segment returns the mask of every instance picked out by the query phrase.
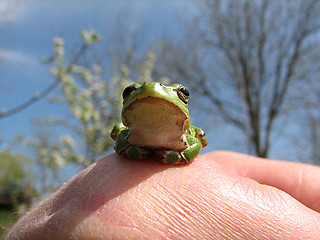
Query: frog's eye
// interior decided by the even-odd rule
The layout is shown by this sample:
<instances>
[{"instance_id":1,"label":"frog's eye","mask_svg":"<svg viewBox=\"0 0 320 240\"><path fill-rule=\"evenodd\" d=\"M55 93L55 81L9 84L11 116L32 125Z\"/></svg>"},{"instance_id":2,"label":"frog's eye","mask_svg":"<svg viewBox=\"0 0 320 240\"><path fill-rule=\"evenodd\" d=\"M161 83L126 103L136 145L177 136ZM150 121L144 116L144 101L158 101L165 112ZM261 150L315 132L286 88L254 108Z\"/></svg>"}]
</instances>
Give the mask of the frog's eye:
<instances>
[{"instance_id":1,"label":"frog's eye","mask_svg":"<svg viewBox=\"0 0 320 240\"><path fill-rule=\"evenodd\" d=\"M128 96L129 96L131 92L135 91L137 89L135 85L136 84L133 84L125 88L122 94L123 99L124 99Z\"/></svg>"},{"instance_id":2,"label":"frog's eye","mask_svg":"<svg viewBox=\"0 0 320 240\"><path fill-rule=\"evenodd\" d=\"M186 104L188 103L190 94L187 88L183 86L180 86L178 89L177 93L180 99Z\"/></svg>"}]
</instances>

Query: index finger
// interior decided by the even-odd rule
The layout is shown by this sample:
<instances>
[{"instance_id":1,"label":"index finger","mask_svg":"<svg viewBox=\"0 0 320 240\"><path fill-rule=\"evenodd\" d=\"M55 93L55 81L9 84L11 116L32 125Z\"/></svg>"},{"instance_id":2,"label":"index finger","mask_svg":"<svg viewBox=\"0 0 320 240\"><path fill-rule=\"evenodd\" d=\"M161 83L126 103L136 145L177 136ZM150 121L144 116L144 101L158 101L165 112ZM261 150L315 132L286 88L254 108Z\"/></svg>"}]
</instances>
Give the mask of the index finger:
<instances>
[{"instance_id":1,"label":"index finger","mask_svg":"<svg viewBox=\"0 0 320 240\"><path fill-rule=\"evenodd\" d=\"M260 183L272 186L284 191L308 207L320 213L320 168L312 165L300 163L265 159L232 152L218 151L209 154L205 154L205 156L214 160L232 172L241 176L250 178Z\"/></svg>"}]
</instances>

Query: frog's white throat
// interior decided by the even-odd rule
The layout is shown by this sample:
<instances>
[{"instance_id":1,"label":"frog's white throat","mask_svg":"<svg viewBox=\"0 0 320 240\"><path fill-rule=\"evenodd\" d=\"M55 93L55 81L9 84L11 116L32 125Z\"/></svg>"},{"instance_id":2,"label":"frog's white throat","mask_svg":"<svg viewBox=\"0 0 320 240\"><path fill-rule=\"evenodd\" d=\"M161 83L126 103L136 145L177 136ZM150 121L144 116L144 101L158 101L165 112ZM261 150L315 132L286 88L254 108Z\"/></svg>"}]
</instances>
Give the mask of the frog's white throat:
<instances>
[{"instance_id":1,"label":"frog's white throat","mask_svg":"<svg viewBox=\"0 0 320 240\"><path fill-rule=\"evenodd\" d=\"M173 104L162 99L147 97L149 98L140 99L129 105L122 113L122 118L124 123L131 131L128 140L130 144L139 146L158 149L162 148L164 149L181 150L186 148L185 135L190 123L188 118L183 111Z\"/></svg>"}]
</instances>

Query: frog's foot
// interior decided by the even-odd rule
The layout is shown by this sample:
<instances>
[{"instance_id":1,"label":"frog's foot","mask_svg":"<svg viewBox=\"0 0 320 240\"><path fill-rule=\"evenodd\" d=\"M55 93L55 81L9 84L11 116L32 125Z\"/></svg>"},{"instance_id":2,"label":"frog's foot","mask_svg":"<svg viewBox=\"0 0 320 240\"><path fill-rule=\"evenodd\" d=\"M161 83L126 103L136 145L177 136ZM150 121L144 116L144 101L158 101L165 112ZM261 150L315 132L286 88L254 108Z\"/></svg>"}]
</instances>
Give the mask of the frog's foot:
<instances>
[{"instance_id":1,"label":"frog's foot","mask_svg":"<svg viewBox=\"0 0 320 240\"><path fill-rule=\"evenodd\" d=\"M151 151L146 148L136 146L132 145L129 145L129 146L121 151L120 154L121 155L126 158L137 160L143 160L149 157Z\"/></svg>"},{"instance_id":2,"label":"frog's foot","mask_svg":"<svg viewBox=\"0 0 320 240\"><path fill-rule=\"evenodd\" d=\"M150 156L150 152L147 148L139 147L135 145L131 145L128 141L127 139L131 131L128 129L124 129L117 134L115 147L115 151L122 156L126 158L138 160L142 160L147 158ZM115 128L115 132L118 131L116 130L120 128L124 125L122 123L118 123Z\"/></svg>"},{"instance_id":3,"label":"frog's foot","mask_svg":"<svg viewBox=\"0 0 320 240\"><path fill-rule=\"evenodd\" d=\"M166 164L184 164L192 162L197 156L201 150L202 146L202 144L200 140L195 137L191 135L187 135L186 138L187 145L188 147L182 151L180 152L175 151L171 150L167 150L157 151L155 154L158 156L160 156L156 159Z\"/></svg>"},{"instance_id":4,"label":"frog's foot","mask_svg":"<svg viewBox=\"0 0 320 240\"><path fill-rule=\"evenodd\" d=\"M172 150L159 150L153 152L154 154L155 160L159 161L165 164L177 164L177 165L181 164L185 164L186 162L183 158L180 153Z\"/></svg>"}]
</instances>

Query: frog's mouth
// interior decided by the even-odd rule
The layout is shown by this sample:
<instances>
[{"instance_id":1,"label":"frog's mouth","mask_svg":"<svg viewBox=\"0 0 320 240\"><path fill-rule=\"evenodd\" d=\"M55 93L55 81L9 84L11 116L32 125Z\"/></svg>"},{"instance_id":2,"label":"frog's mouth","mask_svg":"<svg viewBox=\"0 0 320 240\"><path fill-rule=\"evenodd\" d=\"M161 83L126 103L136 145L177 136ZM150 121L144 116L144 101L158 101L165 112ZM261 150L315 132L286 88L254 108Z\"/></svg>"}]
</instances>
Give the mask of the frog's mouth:
<instances>
[{"instance_id":1,"label":"frog's mouth","mask_svg":"<svg viewBox=\"0 0 320 240\"><path fill-rule=\"evenodd\" d=\"M182 110L173 104L165 100L152 97L149 97L137 100L124 109L122 116L123 122L131 131L128 141L134 145L152 148L180 149L184 149L186 146L183 138L189 126L189 120Z\"/></svg>"}]
</instances>

